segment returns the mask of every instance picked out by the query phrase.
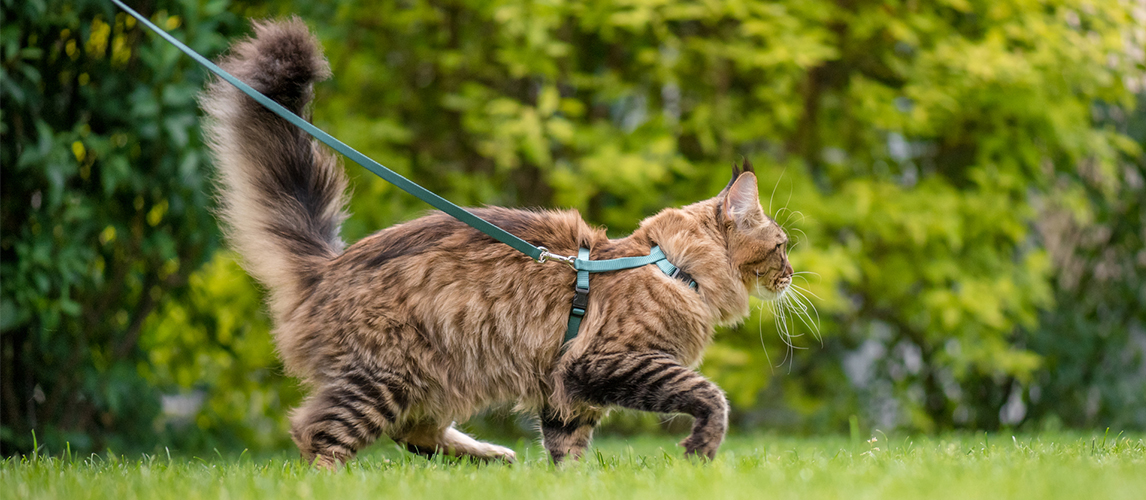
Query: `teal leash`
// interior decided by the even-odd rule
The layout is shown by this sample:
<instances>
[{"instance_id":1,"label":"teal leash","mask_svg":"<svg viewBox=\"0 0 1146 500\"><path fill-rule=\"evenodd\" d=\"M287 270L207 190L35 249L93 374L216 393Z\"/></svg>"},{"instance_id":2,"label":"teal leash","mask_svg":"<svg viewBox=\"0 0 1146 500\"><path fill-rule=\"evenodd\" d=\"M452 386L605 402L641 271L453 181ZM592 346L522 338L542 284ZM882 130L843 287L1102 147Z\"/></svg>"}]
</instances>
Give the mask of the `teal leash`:
<instances>
[{"instance_id":1,"label":"teal leash","mask_svg":"<svg viewBox=\"0 0 1146 500\"><path fill-rule=\"evenodd\" d=\"M210 71L234 86L268 109L356 163L408 193L470 226L542 263L550 259L568 264L577 271L577 282L570 319L565 338L565 345L577 335L581 321L588 306L589 274L629 269L655 264L669 277L684 279L691 289L696 289L696 283L669 262L659 247L654 247L649 256L629 257L591 261L588 249L580 249L576 258L552 254L544 246L535 246L477 216L376 162L305 120L222 69L175 38L126 5L120 0L110 0L117 6Z\"/></svg>"}]
</instances>

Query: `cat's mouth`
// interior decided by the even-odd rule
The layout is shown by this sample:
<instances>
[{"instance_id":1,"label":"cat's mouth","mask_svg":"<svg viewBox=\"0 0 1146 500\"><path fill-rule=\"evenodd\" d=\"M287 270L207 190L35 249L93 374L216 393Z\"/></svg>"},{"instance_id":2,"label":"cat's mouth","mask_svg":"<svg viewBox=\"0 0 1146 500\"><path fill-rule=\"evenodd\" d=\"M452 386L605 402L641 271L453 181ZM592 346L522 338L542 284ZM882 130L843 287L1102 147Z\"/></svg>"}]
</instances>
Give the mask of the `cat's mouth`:
<instances>
[{"instance_id":1,"label":"cat's mouth","mask_svg":"<svg viewBox=\"0 0 1146 500\"><path fill-rule=\"evenodd\" d=\"M781 275L773 278L765 277L758 277L750 293L760 299L769 301L778 299L784 295L788 290L791 284L792 279L791 275Z\"/></svg>"}]
</instances>

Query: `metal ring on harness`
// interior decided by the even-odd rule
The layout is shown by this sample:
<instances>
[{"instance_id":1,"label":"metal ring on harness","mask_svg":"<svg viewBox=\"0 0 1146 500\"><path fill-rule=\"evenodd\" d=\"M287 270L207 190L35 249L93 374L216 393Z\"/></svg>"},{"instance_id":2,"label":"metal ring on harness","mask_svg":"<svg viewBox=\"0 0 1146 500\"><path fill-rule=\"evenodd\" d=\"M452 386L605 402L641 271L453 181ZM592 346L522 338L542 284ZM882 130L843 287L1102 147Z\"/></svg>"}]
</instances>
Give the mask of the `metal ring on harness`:
<instances>
[{"instance_id":1,"label":"metal ring on harness","mask_svg":"<svg viewBox=\"0 0 1146 500\"><path fill-rule=\"evenodd\" d=\"M539 256L535 261L539 263L545 263L550 259L567 264L572 268L576 270L575 264L576 258L569 256L564 256L552 253L544 246L538 246L537 248L542 251Z\"/></svg>"}]
</instances>

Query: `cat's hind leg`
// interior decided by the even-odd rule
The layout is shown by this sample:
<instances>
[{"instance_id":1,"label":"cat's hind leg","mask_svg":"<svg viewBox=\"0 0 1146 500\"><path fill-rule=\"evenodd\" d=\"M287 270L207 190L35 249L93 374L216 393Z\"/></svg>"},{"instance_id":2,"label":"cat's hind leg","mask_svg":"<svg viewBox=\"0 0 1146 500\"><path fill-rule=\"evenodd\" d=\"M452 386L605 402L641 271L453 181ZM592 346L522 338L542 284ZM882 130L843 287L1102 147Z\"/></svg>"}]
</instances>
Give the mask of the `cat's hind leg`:
<instances>
[{"instance_id":1,"label":"cat's hind leg","mask_svg":"<svg viewBox=\"0 0 1146 500\"><path fill-rule=\"evenodd\" d=\"M564 418L552 409L547 407L539 413L540 426L544 445L555 464L559 464L569 457L575 460L580 459L592 438L593 429L600 419L601 411L584 411Z\"/></svg>"},{"instance_id":2,"label":"cat's hind leg","mask_svg":"<svg viewBox=\"0 0 1146 500\"><path fill-rule=\"evenodd\" d=\"M396 441L404 443L409 451L428 457L441 453L449 456L470 458L482 461L499 460L512 464L516 459L516 453L511 449L477 440L453 427L453 425L444 426L431 424L416 425L400 435L393 436Z\"/></svg>"},{"instance_id":3,"label":"cat's hind leg","mask_svg":"<svg viewBox=\"0 0 1146 500\"><path fill-rule=\"evenodd\" d=\"M292 414L292 437L306 460L321 468L332 468L353 458L357 451L371 444L384 432L394 426L409 404L407 390L399 377L356 369L352 369L343 375L324 384Z\"/></svg>"}]
</instances>

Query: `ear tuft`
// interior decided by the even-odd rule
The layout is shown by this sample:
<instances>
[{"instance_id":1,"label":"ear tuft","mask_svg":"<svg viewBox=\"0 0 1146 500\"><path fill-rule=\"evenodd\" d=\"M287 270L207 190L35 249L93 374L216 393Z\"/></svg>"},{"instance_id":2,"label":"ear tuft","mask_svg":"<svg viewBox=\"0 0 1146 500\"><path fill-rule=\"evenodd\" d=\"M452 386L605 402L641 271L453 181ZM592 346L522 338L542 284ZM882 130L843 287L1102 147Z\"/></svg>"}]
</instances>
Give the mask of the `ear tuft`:
<instances>
[{"instance_id":1,"label":"ear tuft","mask_svg":"<svg viewBox=\"0 0 1146 500\"><path fill-rule=\"evenodd\" d=\"M755 173L754 168L750 161L746 158L744 158L743 163L742 172Z\"/></svg>"},{"instance_id":2,"label":"ear tuft","mask_svg":"<svg viewBox=\"0 0 1146 500\"><path fill-rule=\"evenodd\" d=\"M728 183L720 192L716 197L723 197L726 195L742 172L741 171L735 161L732 164L732 175Z\"/></svg>"}]
</instances>

